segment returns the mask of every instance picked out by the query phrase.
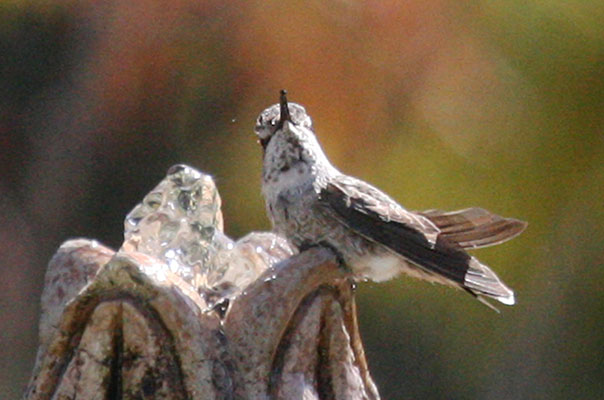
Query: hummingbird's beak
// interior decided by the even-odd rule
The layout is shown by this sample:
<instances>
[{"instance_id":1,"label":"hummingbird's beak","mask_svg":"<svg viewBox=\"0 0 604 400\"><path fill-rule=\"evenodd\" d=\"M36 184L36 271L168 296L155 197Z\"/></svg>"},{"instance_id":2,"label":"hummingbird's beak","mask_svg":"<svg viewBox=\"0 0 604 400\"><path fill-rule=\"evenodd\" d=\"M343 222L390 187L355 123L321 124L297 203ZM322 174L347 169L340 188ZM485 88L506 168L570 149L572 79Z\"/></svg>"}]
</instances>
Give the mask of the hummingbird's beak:
<instances>
[{"instance_id":1,"label":"hummingbird's beak","mask_svg":"<svg viewBox=\"0 0 604 400\"><path fill-rule=\"evenodd\" d=\"M287 91L283 88L280 92L280 118L277 127L277 129L282 129L283 125L287 121L291 122L291 117L289 112L288 103L286 95L287 95Z\"/></svg>"}]
</instances>

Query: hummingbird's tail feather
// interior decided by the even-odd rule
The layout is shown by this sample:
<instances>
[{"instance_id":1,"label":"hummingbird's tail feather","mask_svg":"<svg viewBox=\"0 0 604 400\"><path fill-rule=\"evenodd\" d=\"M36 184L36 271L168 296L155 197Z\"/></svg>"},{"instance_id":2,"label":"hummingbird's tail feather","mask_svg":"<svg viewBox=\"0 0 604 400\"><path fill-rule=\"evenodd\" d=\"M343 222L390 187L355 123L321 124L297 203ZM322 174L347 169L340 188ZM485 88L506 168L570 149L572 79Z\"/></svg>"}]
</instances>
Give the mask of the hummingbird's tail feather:
<instances>
[{"instance_id":1,"label":"hummingbird's tail feather","mask_svg":"<svg viewBox=\"0 0 604 400\"><path fill-rule=\"evenodd\" d=\"M472 257L470 261L469 266L464 279L463 285L466 290L478 297L485 296L495 299L504 304L509 305L515 305L515 299L514 292L504 284L490 268L479 262L476 258Z\"/></svg>"},{"instance_id":2,"label":"hummingbird's tail feather","mask_svg":"<svg viewBox=\"0 0 604 400\"><path fill-rule=\"evenodd\" d=\"M492 304L484 297L475 293L470 290L466 288L464 288L464 290L475 298L480 302L485 305L492 310L498 313L499 315L500 311L500 310Z\"/></svg>"},{"instance_id":3,"label":"hummingbird's tail feather","mask_svg":"<svg viewBox=\"0 0 604 400\"><path fill-rule=\"evenodd\" d=\"M502 243L515 237L524 231L527 226L526 222L510 218L505 218L481 208L469 208L467 209L449 212L445 212L440 210L430 210L419 213L428 219L438 227L441 232L440 236L450 242L455 243L464 249L490 246Z\"/></svg>"}]
</instances>

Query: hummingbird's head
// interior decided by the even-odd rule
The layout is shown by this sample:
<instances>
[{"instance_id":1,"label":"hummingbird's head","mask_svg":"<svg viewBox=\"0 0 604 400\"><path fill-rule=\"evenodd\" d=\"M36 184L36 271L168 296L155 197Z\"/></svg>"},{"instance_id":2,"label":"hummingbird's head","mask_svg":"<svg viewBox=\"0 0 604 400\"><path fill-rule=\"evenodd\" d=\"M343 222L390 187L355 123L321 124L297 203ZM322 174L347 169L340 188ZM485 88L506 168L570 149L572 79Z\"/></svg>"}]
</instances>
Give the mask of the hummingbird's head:
<instances>
[{"instance_id":1,"label":"hummingbird's head","mask_svg":"<svg viewBox=\"0 0 604 400\"><path fill-rule=\"evenodd\" d=\"M286 90L281 90L280 103L273 105L266 109L258 116L255 128L255 132L258 136L261 146L266 150L269 142L278 131L282 131L289 128L286 124L291 124L296 127L301 127L312 130L312 122L304 107L295 103L288 103Z\"/></svg>"}]
</instances>

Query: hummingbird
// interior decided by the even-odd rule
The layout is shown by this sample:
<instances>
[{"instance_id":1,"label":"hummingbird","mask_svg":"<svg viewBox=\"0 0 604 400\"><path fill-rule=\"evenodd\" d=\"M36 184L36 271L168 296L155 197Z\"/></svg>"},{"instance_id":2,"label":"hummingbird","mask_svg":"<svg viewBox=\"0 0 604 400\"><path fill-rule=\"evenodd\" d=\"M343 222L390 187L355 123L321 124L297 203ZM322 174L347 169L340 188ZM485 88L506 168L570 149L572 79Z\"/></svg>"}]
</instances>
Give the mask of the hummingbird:
<instances>
[{"instance_id":1,"label":"hummingbird","mask_svg":"<svg viewBox=\"0 0 604 400\"><path fill-rule=\"evenodd\" d=\"M512 218L505 218L481 208L470 208L449 212L434 209L426 211L409 211L385 193L366 182L341 172L329 161L317 139L311 119L302 105L287 101L287 91L281 90L280 101L261 112L256 121L255 131L263 150L262 191L268 216L276 233L283 236L300 251L316 246L324 246L333 250L339 259L357 280L386 281L402 273L431 282L435 282L464 290L494 309L484 298L491 298L509 306L515 303L514 292L487 266L465 250L500 244L520 234L528 223Z\"/></svg>"}]
</instances>

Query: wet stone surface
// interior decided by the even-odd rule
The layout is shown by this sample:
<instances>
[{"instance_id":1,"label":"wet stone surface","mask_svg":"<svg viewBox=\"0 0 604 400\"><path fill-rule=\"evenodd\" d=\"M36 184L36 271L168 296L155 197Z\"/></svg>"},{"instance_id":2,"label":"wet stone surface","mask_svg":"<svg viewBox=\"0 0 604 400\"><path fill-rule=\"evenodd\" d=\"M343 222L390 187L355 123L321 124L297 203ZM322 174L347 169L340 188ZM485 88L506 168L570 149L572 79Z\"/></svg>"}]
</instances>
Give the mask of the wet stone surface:
<instances>
[{"instance_id":1,"label":"wet stone surface","mask_svg":"<svg viewBox=\"0 0 604 400\"><path fill-rule=\"evenodd\" d=\"M117 252L91 239L69 240L60 246L47 267L40 322L40 343L35 366L24 398L30 400L87 398L162 399L286 399L303 398L309 400L336 398L378 400L379 396L368 372L358 331L352 286L348 275L328 249L316 247L296 256L285 240L270 232L253 232L236 241L224 235L219 195L211 177L187 166L178 165L171 168L166 176L128 215L125 222L125 242Z\"/></svg>"}]
</instances>

